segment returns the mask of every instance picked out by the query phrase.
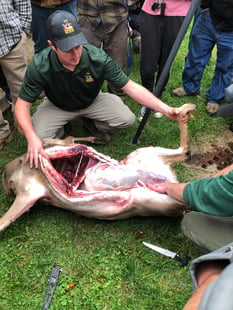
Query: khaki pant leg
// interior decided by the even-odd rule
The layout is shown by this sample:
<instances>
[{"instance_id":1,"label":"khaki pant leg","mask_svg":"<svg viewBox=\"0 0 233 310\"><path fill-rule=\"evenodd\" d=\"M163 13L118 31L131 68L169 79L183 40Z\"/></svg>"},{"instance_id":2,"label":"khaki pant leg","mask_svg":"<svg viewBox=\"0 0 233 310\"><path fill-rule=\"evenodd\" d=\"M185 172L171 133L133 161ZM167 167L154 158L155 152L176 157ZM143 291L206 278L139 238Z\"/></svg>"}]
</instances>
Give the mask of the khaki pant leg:
<instances>
[{"instance_id":1,"label":"khaki pant leg","mask_svg":"<svg viewBox=\"0 0 233 310\"><path fill-rule=\"evenodd\" d=\"M61 138L64 133L64 125L68 123L71 120L77 117L79 113L77 112L68 112L61 109L57 107L45 96L44 103L40 104L37 110L32 117L32 121L34 129L37 134L41 139L52 138Z\"/></svg>"},{"instance_id":2,"label":"khaki pant leg","mask_svg":"<svg viewBox=\"0 0 233 310\"><path fill-rule=\"evenodd\" d=\"M113 94L100 92L99 94L90 106L87 108L79 111L79 116L86 117L95 120L95 124L97 128L101 131L106 132L112 131L118 129L122 129L127 128L133 125L135 121L135 116L133 112L128 108L118 96Z\"/></svg>"},{"instance_id":3,"label":"khaki pant leg","mask_svg":"<svg viewBox=\"0 0 233 310\"><path fill-rule=\"evenodd\" d=\"M39 106L32 119L34 128L36 132L41 139L50 138L61 138L63 131L63 126L68 122L78 117L84 117L92 119L95 121L95 124L98 129L104 132L112 131L116 129L121 129L130 127L135 121L135 116L127 106L123 102L118 96L112 94L99 92L99 94L93 102L88 108L72 112L68 112L56 107L56 106L46 98L43 103Z\"/></svg>"},{"instance_id":4,"label":"khaki pant leg","mask_svg":"<svg viewBox=\"0 0 233 310\"><path fill-rule=\"evenodd\" d=\"M209 252L221 247L228 243L232 242L233 238L233 217L219 217L197 212L190 212L185 214L181 224L181 228L184 234L196 245L204 252Z\"/></svg>"},{"instance_id":5,"label":"khaki pant leg","mask_svg":"<svg viewBox=\"0 0 233 310\"><path fill-rule=\"evenodd\" d=\"M21 39L14 49L13 49L6 55L0 59L0 63L8 84L10 89L13 105L14 105L18 96L26 70L27 66L26 57L26 42L27 38L25 33L23 31Z\"/></svg>"}]
</instances>

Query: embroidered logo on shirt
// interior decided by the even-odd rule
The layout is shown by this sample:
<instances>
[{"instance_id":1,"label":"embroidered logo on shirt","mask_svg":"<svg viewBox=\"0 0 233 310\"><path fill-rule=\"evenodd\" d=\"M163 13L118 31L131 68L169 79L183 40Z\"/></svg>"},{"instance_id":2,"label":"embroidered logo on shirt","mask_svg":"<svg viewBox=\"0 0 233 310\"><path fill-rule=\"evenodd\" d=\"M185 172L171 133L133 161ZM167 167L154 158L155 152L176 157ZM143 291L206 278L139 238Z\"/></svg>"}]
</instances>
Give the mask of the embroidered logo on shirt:
<instances>
[{"instance_id":1,"label":"embroidered logo on shirt","mask_svg":"<svg viewBox=\"0 0 233 310\"><path fill-rule=\"evenodd\" d=\"M62 24L63 28L65 34L67 34L71 33L75 31L73 26L71 22L70 22L66 19L65 21L64 19L64 24Z\"/></svg>"},{"instance_id":2,"label":"embroidered logo on shirt","mask_svg":"<svg viewBox=\"0 0 233 310\"><path fill-rule=\"evenodd\" d=\"M91 73L90 72L86 72L85 75L85 79L86 83L89 83L94 82L94 79Z\"/></svg>"}]
</instances>

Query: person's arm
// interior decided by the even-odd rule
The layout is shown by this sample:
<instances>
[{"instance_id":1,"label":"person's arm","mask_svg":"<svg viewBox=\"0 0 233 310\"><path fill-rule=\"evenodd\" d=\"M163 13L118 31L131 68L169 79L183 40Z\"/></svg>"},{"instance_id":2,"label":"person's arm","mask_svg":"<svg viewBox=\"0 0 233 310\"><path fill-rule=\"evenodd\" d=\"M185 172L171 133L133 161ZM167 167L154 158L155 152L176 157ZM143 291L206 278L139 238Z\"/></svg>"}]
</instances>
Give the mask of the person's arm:
<instances>
[{"instance_id":1,"label":"person's arm","mask_svg":"<svg viewBox=\"0 0 233 310\"><path fill-rule=\"evenodd\" d=\"M31 31L31 23L32 15L31 4L30 0L19 0L15 2L17 12L18 12L21 24L22 30L27 34L29 34Z\"/></svg>"},{"instance_id":2,"label":"person's arm","mask_svg":"<svg viewBox=\"0 0 233 310\"><path fill-rule=\"evenodd\" d=\"M47 157L47 153L44 151L43 142L38 136L35 131L32 124L30 112L30 107L31 109L32 104L19 98L18 98L15 105L14 111L16 119L22 130L27 140L28 144L26 159L29 162L31 169L34 165L37 169L38 165L38 155L40 154L45 157Z\"/></svg>"},{"instance_id":3,"label":"person's arm","mask_svg":"<svg viewBox=\"0 0 233 310\"><path fill-rule=\"evenodd\" d=\"M216 260L218 261L208 261L201 264L198 267L196 274L198 287L195 291L194 293L188 301L183 309L184 310L198 310L198 307L200 303L202 297L206 289L214 280L218 278L226 266L226 262L224 261L220 261Z\"/></svg>"},{"instance_id":4,"label":"person's arm","mask_svg":"<svg viewBox=\"0 0 233 310\"><path fill-rule=\"evenodd\" d=\"M166 194L175 199L183 203L185 203L185 201L183 199L183 193L185 186L189 183L178 183L165 182L165 183L154 184L155 191L164 194Z\"/></svg>"},{"instance_id":5,"label":"person's arm","mask_svg":"<svg viewBox=\"0 0 233 310\"><path fill-rule=\"evenodd\" d=\"M233 170L233 164L230 165L216 173L217 174L212 175L212 177L215 177L220 175L224 175L228 173L229 171Z\"/></svg>"},{"instance_id":6,"label":"person's arm","mask_svg":"<svg viewBox=\"0 0 233 310\"><path fill-rule=\"evenodd\" d=\"M125 86L121 88L126 94L139 103L153 110L159 111L160 112L170 118L175 120L178 114L179 114L179 110L180 109L171 107L166 104L158 98L151 92L144 87L137 83L131 80L129 80Z\"/></svg>"},{"instance_id":7,"label":"person's arm","mask_svg":"<svg viewBox=\"0 0 233 310\"><path fill-rule=\"evenodd\" d=\"M182 202L183 203L185 202L183 198L183 194L185 186L189 183L176 183L166 182L164 183L155 184L154 187L155 191L161 193L166 194L177 200ZM227 174L229 171L233 170L233 164L231 164L231 165L223 169L211 177L213 177L213 178L218 176Z\"/></svg>"}]
</instances>

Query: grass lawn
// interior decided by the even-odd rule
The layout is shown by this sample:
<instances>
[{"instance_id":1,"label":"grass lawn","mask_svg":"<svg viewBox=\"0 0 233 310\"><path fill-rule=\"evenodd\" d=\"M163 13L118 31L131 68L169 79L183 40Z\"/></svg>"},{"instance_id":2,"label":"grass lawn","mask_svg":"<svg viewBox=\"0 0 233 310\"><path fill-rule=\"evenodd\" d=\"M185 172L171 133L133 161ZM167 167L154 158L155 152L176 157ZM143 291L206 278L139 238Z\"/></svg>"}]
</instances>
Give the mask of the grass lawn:
<instances>
[{"instance_id":1,"label":"grass lawn","mask_svg":"<svg viewBox=\"0 0 233 310\"><path fill-rule=\"evenodd\" d=\"M23 215L0 234L0 310L36 310L41 309L50 274L53 266L58 264L62 269L50 310L57 310L151 310L181 310L192 292L192 286L187 265L184 269L176 262L152 251L142 245L142 241L147 241L183 254L187 253L193 258L200 254L199 250L192 245L181 232L180 227L181 217L175 218L158 217L134 218L126 220L109 222L74 216L71 212L37 203L29 212ZM187 48L187 36L177 55L171 70L170 79L162 98L168 105L179 106L186 102L195 102L199 105L197 110L193 113L195 118L188 121L191 150L211 143L215 143L229 132L228 127L231 120L209 117L205 112L205 91L210 83L213 73L215 62L214 54L208 65L203 80L200 97L182 98L171 97L171 90L181 85L181 75ZM121 159L136 148L150 145L176 148L179 144L179 133L176 122L166 118L156 119L151 115L140 137L140 144L134 146L130 143L138 127L139 121L132 128L113 133L109 145L95 147L97 150L116 159ZM14 140L1 151L0 160L0 166L1 174L6 163L27 151L25 139L17 134L12 125ZM175 167L180 181L187 181L196 178L196 170L183 164L176 164ZM8 197L0 186L0 215L4 214L13 201L13 197ZM139 56L133 53L131 79L140 82L139 69ZM141 107L128 97L124 102L138 115ZM74 135L81 136L85 134L78 124L74 124Z\"/></svg>"}]
</instances>

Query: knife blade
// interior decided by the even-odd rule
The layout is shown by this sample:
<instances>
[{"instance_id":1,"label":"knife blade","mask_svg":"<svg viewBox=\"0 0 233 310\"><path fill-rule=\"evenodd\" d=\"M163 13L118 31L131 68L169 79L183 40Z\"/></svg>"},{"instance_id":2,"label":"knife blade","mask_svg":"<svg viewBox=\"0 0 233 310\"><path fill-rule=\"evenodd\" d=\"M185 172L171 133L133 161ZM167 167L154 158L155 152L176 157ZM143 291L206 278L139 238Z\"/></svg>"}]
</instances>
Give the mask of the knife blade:
<instances>
[{"instance_id":1,"label":"knife blade","mask_svg":"<svg viewBox=\"0 0 233 310\"><path fill-rule=\"evenodd\" d=\"M167 257L169 257L180 262L181 266L186 266L191 258L190 256L186 255L186 256L182 258L178 253L171 251L167 249L162 248L157 246L143 241L142 243L147 247Z\"/></svg>"}]
</instances>

